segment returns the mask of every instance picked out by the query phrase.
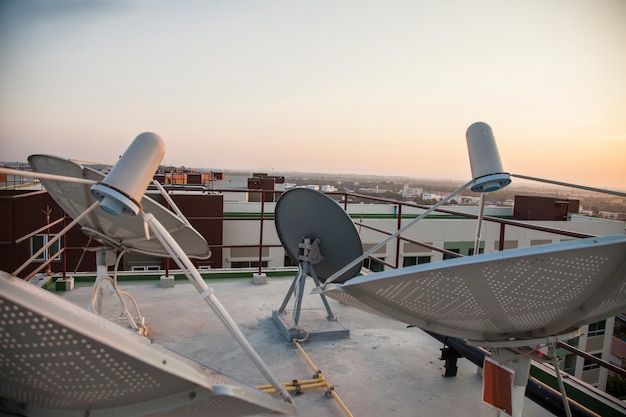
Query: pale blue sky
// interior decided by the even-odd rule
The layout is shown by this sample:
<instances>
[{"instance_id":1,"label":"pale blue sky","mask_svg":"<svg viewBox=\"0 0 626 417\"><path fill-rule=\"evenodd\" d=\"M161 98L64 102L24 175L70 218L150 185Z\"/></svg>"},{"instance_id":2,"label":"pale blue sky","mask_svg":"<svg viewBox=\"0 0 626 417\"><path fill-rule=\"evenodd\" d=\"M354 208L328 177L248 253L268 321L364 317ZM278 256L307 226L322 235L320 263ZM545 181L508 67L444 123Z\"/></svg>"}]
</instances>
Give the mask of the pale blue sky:
<instances>
[{"instance_id":1,"label":"pale blue sky","mask_svg":"<svg viewBox=\"0 0 626 417\"><path fill-rule=\"evenodd\" d=\"M476 120L489 123L493 128L506 171L589 185L626 188L626 0L487 1L212 1L0 0L0 160L24 161L29 154L46 153L112 164L139 132L153 131L161 135L168 146L165 163L218 169L287 170L469 179L471 175L465 142L465 129Z\"/></svg>"}]
</instances>

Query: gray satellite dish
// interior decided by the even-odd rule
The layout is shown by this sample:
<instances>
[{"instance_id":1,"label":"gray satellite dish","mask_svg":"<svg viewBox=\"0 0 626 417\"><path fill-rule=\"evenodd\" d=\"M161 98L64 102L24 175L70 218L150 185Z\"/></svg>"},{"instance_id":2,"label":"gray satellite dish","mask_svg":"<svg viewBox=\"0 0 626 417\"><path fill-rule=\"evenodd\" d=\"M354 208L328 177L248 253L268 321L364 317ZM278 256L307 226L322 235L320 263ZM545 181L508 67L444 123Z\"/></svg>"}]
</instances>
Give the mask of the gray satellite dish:
<instances>
[{"instance_id":1,"label":"gray satellite dish","mask_svg":"<svg viewBox=\"0 0 626 417\"><path fill-rule=\"evenodd\" d=\"M121 415L141 417L156 416L210 416L233 417L251 415L296 415L295 406L278 400L250 386L151 341L144 337L89 312L46 290L0 271L0 341L0 376L0 415L41 416L86 416Z\"/></svg>"},{"instance_id":2,"label":"gray satellite dish","mask_svg":"<svg viewBox=\"0 0 626 417\"><path fill-rule=\"evenodd\" d=\"M294 188L282 194L276 205L275 212L275 223L279 238L288 255L295 264L299 263L298 256L299 246L305 237L313 242L318 239L320 252L323 259L314 265L318 278L322 282L346 265L363 254L361 239L349 215L332 199L323 193L308 188ZM339 277L334 282L342 283L357 275L360 271L362 265L358 264L354 266Z\"/></svg>"},{"instance_id":3,"label":"gray satellite dish","mask_svg":"<svg viewBox=\"0 0 626 417\"><path fill-rule=\"evenodd\" d=\"M80 221L83 232L99 240L106 245L119 249L124 249L166 258L169 254L157 238L146 239L143 218L135 216L115 216L104 210L93 210ZM207 242L195 229L161 205L147 196L143 196L141 203L144 211L151 213L158 219L187 254L190 258L205 259L211 256L211 252ZM90 190L91 185L41 178L40 181L52 197L70 217L76 218L96 201ZM35 172L75 178L83 178L92 180L99 183L106 177L99 172L76 163L70 160L48 155L31 155L27 160Z\"/></svg>"},{"instance_id":4,"label":"gray satellite dish","mask_svg":"<svg viewBox=\"0 0 626 417\"><path fill-rule=\"evenodd\" d=\"M530 339L555 336L589 323L601 320L626 310L626 235L591 238L485 254L391 270L355 278L341 285L327 285L323 293L329 297L382 314L433 332L480 342L515 341L522 346Z\"/></svg>"},{"instance_id":5,"label":"gray satellite dish","mask_svg":"<svg viewBox=\"0 0 626 417\"><path fill-rule=\"evenodd\" d=\"M548 346L550 358L557 358L554 352L556 340L567 340L581 335L580 326L608 318L626 310L626 236L619 235L584 239L554 244L503 251L402 268L354 278L342 284L327 284L321 293L344 303L375 312L435 333L468 339L474 344L494 349L490 358L501 364L506 363L514 372L510 401L506 407L511 415L522 415L523 401L532 359L546 360L542 355L534 355L533 349L543 345ZM560 372L557 365L555 370L567 412L569 407ZM501 389L492 384L483 388L491 392Z\"/></svg>"}]
</instances>

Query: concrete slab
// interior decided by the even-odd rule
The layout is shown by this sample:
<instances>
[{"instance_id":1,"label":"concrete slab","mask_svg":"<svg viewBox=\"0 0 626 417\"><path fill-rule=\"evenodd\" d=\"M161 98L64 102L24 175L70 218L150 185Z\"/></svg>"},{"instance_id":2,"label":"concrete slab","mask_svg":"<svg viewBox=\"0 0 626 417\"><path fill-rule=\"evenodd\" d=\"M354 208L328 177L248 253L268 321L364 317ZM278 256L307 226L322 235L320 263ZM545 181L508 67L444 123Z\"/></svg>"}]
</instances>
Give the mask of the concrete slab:
<instances>
[{"instance_id":1,"label":"concrete slab","mask_svg":"<svg viewBox=\"0 0 626 417\"><path fill-rule=\"evenodd\" d=\"M419 329L407 328L405 324L372 314L329 300L334 313L350 330L349 337L337 340L312 340L302 344L303 349L332 385L355 417L380 416L491 417L498 415L498 411L482 402L482 382L476 366L464 359L458 360L458 375L453 378L444 378L444 362L439 360L442 344ZM120 283L121 288L133 295L146 318L150 332L148 336L155 342L188 356L253 386L268 383L191 284L179 281L174 288L160 288L158 283ZM294 277L270 277L267 285L255 285L249 280L211 280L207 282L251 343L280 381L311 379L314 372L298 350L281 335L272 318L272 311L278 309ZM342 417L344 413L335 400L326 396L324 388L304 390L295 400L299 415L303 417L333 416ZM74 291L58 294L86 308L91 294L91 287L76 287ZM546 410L526 398L524 417L536 417L550 415ZM105 313L115 320L120 311L110 297L105 299ZM303 298L303 309L318 309L320 300L316 294Z\"/></svg>"}]
</instances>

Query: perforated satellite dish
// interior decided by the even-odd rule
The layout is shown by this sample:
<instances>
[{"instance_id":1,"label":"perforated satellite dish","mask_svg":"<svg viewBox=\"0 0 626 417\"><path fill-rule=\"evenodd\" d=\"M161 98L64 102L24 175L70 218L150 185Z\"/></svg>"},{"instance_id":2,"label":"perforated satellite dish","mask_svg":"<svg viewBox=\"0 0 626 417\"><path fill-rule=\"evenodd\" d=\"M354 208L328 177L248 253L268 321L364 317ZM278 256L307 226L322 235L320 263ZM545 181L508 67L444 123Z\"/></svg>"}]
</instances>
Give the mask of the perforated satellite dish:
<instances>
[{"instance_id":1,"label":"perforated satellite dish","mask_svg":"<svg viewBox=\"0 0 626 417\"><path fill-rule=\"evenodd\" d=\"M102 210L94 210L85 217L80 223L84 232L106 244L118 248L125 248L146 254L165 257L170 256L156 237L146 240L143 219L139 216L114 216ZM210 257L211 253L207 242L198 232L160 204L145 195L140 202L145 212L151 213L158 219L190 258L204 259ZM51 196L70 217L75 218L82 213L96 201L90 191L90 185L57 180L41 179L42 183ZM76 163L70 160L48 155L30 155L28 161L35 172L58 175L69 177L90 179L100 183L104 178L104 174Z\"/></svg>"},{"instance_id":2,"label":"perforated satellite dish","mask_svg":"<svg viewBox=\"0 0 626 417\"><path fill-rule=\"evenodd\" d=\"M0 381L0 415L43 416L96 416L113 415L142 417L155 416L211 416L234 417L249 415L296 415L295 407L193 360L168 349L79 307L48 291L0 271L0 349Z\"/></svg>"},{"instance_id":3,"label":"perforated satellite dish","mask_svg":"<svg viewBox=\"0 0 626 417\"><path fill-rule=\"evenodd\" d=\"M536 338L558 335L577 327L609 317L626 310L626 236L619 235L584 239L460 258L388 271L354 278L342 285L327 284L323 294L348 304L376 312L436 333L478 341L493 341Z\"/></svg>"},{"instance_id":4,"label":"perforated satellite dish","mask_svg":"<svg viewBox=\"0 0 626 417\"><path fill-rule=\"evenodd\" d=\"M276 205L275 212L275 224L281 243L294 263L298 264L298 253L299 245L305 237L310 238L312 243L315 239L320 239L320 251L324 259L314 266L318 278L322 282L346 265L363 254L360 237L352 221L348 215L333 199L318 191L306 188L294 188L282 194ZM333 282L344 282L360 273L361 265L357 264L339 277Z\"/></svg>"}]
</instances>

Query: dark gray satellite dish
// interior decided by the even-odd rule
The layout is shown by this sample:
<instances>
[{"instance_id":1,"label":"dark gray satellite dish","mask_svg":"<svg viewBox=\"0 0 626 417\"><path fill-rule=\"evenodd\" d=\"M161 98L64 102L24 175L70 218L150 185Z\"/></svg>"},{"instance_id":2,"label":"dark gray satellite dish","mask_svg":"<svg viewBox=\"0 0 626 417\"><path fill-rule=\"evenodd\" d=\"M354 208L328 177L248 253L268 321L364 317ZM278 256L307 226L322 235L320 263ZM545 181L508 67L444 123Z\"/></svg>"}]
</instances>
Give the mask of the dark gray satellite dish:
<instances>
[{"instance_id":1,"label":"dark gray satellite dish","mask_svg":"<svg viewBox=\"0 0 626 417\"><path fill-rule=\"evenodd\" d=\"M351 261L364 254L360 237L350 217L334 200L323 193L312 189L304 188L294 188L282 194L276 205L275 214L275 224L281 242L292 261L297 264L299 247L304 237L313 242L318 239L322 260L314 266L318 279L323 282ZM342 283L357 275L361 268L360 264L354 266L336 279L334 283Z\"/></svg>"},{"instance_id":2,"label":"dark gray satellite dish","mask_svg":"<svg viewBox=\"0 0 626 417\"><path fill-rule=\"evenodd\" d=\"M288 340L309 338L319 336L347 337L350 331L339 324L323 294L319 294L326 310L327 320L322 329L313 330L309 327L306 331L300 324L300 313L307 275L311 277L317 288L329 277L363 254L361 241L353 222L344 210L333 199L318 191L305 188L297 188L286 192L280 198L275 209L275 225L282 244L292 261L298 265L299 269L278 311L273 312L274 320L283 334ZM349 268L338 276L338 282L345 282L359 273L361 267L360 263ZM291 321L286 319L285 311L289 301L295 292L294 308Z\"/></svg>"}]
</instances>

